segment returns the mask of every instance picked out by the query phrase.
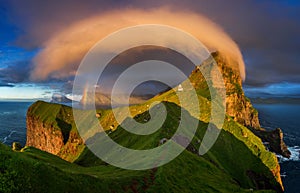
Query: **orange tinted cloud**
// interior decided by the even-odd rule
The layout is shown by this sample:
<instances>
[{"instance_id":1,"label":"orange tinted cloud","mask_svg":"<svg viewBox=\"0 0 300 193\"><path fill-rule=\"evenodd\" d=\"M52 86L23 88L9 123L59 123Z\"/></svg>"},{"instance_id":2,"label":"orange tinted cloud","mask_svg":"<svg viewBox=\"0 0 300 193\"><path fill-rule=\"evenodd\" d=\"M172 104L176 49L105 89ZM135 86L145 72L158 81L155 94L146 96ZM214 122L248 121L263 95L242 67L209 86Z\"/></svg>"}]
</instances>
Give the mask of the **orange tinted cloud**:
<instances>
[{"instance_id":1,"label":"orange tinted cloud","mask_svg":"<svg viewBox=\"0 0 300 193\"><path fill-rule=\"evenodd\" d=\"M43 44L43 48L39 54L34 59L34 68L30 75L33 80L43 80L50 77L55 78L62 78L74 75L81 60L91 47L96 43L111 33L123 28L143 24L160 24L172 26L180 29L189 33L198 39L211 50L217 50L224 54L227 60L230 60L232 67L239 70L242 77L245 78L245 68L242 56L238 46L220 27L204 16L191 12L175 12L165 8L151 10L127 9L111 11L90 17L86 19L75 22L69 26L64 26L46 40ZM168 42L165 43L167 47Z\"/></svg>"}]
</instances>

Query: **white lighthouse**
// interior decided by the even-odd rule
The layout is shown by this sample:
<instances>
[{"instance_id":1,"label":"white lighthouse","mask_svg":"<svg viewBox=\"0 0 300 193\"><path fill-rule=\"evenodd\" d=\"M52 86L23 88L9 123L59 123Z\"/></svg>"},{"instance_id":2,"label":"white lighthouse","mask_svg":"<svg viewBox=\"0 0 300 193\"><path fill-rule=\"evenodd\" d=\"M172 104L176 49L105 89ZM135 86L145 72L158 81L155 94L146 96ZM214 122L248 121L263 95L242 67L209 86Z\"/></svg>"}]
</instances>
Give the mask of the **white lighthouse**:
<instances>
[{"instance_id":1,"label":"white lighthouse","mask_svg":"<svg viewBox=\"0 0 300 193\"><path fill-rule=\"evenodd\" d=\"M178 89L177 91L180 92L184 91L183 90L183 88L181 84L179 84Z\"/></svg>"}]
</instances>

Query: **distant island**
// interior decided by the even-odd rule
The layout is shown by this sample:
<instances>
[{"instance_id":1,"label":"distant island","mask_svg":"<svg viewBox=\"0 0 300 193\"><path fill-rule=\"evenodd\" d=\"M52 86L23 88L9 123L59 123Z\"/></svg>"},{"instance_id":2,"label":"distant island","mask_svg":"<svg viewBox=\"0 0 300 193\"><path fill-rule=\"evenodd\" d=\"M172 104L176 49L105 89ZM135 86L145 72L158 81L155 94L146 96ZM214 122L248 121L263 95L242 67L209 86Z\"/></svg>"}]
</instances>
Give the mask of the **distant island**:
<instances>
[{"instance_id":1,"label":"distant island","mask_svg":"<svg viewBox=\"0 0 300 193\"><path fill-rule=\"evenodd\" d=\"M72 100L68 98L64 95L63 94L55 93L55 95L54 93L50 102L53 103L72 103Z\"/></svg>"},{"instance_id":2,"label":"distant island","mask_svg":"<svg viewBox=\"0 0 300 193\"><path fill-rule=\"evenodd\" d=\"M261 104L281 104L279 103L286 104L300 104L300 98L286 97L280 97L264 98L258 97L256 98L250 98L252 102L252 103Z\"/></svg>"}]
</instances>

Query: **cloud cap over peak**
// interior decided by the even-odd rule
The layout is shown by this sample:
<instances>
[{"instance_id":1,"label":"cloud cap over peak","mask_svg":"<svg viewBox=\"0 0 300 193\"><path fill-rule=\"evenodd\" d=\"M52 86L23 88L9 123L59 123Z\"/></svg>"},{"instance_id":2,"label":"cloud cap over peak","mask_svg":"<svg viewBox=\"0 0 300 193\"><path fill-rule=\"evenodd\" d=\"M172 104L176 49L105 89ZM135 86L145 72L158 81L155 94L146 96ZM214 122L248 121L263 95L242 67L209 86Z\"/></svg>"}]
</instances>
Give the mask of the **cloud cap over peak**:
<instances>
[{"instance_id":1,"label":"cloud cap over peak","mask_svg":"<svg viewBox=\"0 0 300 193\"><path fill-rule=\"evenodd\" d=\"M141 24L159 24L168 25L186 31L195 37L210 49L219 51L229 58L238 62L239 66L235 66L234 62L232 68L240 69L241 76L245 78L245 69L242 57L238 47L235 43L222 29L205 17L191 12L177 12L175 13L168 9L164 8L146 11L139 9L128 9L116 10L97 15L75 22L67 27L63 27L53 36L51 36L43 42L43 49L34 59L34 68L31 74L31 78L35 80L42 80L49 77L59 78L71 76L75 75L78 66L81 60L91 47L106 36L120 29ZM166 47L168 46L168 42L166 42Z\"/></svg>"}]
</instances>

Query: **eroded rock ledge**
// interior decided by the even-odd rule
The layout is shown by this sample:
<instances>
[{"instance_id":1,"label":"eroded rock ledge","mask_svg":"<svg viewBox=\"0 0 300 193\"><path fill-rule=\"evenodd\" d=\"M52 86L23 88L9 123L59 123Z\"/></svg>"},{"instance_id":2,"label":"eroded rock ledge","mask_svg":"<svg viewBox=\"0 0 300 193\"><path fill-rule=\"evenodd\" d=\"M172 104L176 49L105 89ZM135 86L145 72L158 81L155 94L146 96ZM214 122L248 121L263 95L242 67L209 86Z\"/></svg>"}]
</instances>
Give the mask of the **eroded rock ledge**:
<instances>
[{"instance_id":1,"label":"eroded rock ledge","mask_svg":"<svg viewBox=\"0 0 300 193\"><path fill-rule=\"evenodd\" d=\"M291 154L283 140L283 133L281 129L279 128L276 129L272 131L265 131L267 130L261 131L253 131L256 135L260 137L265 144L269 149L270 151L274 152L283 156L283 157L290 158Z\"/></svg>"}]
</instances>

